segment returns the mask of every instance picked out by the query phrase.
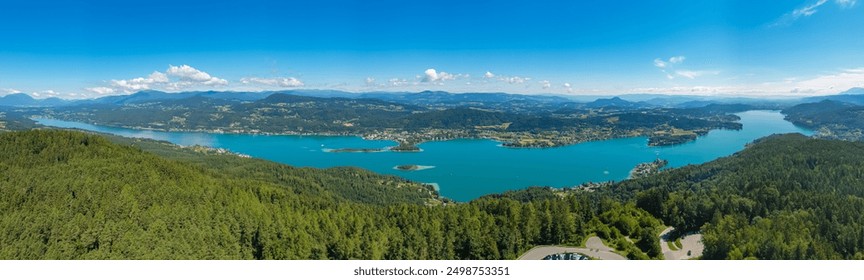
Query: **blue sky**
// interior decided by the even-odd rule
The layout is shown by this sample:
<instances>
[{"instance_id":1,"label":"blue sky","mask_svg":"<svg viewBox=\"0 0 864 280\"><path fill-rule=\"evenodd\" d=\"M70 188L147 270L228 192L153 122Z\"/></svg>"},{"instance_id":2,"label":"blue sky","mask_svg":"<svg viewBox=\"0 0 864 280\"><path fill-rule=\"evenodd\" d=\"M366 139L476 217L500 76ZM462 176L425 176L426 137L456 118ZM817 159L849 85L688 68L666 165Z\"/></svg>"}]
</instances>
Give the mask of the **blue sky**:
<instances>
[{"instance_id":1,"label":"blue sky","mask_svg":"<svg viewBox=\"0 0 864 280\"><path fill-rule=\"evenodd\" d=\"M745 95L813 95L837 93L864 83L864 4L853 0L703 1L326 1L237 1L233 3L202 1L37 1L2 3L0 35L0 95L21 91L39 97L87 98L152 89L168 91L221 90L339 89L357 92L443 90L454 92L494 92L600 95L634 93Z\"/></svg>"}]
</instances>

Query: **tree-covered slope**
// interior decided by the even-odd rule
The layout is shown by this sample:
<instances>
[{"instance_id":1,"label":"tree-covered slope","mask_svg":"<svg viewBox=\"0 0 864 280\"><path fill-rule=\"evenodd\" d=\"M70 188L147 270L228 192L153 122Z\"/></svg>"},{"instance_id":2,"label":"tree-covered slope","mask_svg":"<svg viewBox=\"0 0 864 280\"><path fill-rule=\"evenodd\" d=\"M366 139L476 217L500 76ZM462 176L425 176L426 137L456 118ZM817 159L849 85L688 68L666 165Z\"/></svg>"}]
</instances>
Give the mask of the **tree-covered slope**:
<instances>
[{"instance_id":1,"label":"tree-covered slope","mask_svg":"<svg viewBox=\"0 0 864 280\"><path fill-rule=\"evenodd\" d=\"M636 204L669 224L685 231L701 229L704 234L705 258L814 259L850 258L864 258L864 143L812 139L798 134L766 137L737 154L701 165L684 167L641 179L622 182L614 187L614 193L625 198L635 193Z\"/></svg>"},{"instance_id":2,"label":"tree-covered slope","mask_svg":"<svg viewBox=\"0 0 864 280\"><path fill-rule=\"evenodd\" d=\"M7 108L0 107L0 132L6 131L23 130L29 129L37 126L35 122L25 117L20 113L12 110L6 110Z\"/></svg>"},{"instance_id":3,"label":"tree-covered slope","mask_svg":"<svg viewBox=\"0 0 864 280\"><path fill-rule=\"evenodd\" d=\"M306 258L334 257L327 254L325 247L328 233L312 234L323 229L314 222L340 223L346 221L341 215L364 215L366 205L348 203L344 197L363 199L344 194L334 195L329 184L342 184L346 187L357 186L359 190L376 189L368 185L388 187L390 194L407 204L418 200L399 195L400 191L387 186L394 179L358 170L342 170L328 171L291 168L273 164L239 165L237 172L268 172L279 184L258 179L255 175L237 176L230 171L220 172L199 166L164 159L132 147L116 145L99 136L73 132L47 131L0 133L0 245L0 259L145 258L250 258L259 257ZM264 250L275 246L288 246L274 255L265 254ZM360 207L359 211L339 211L338 207L344 203L348 209ZM278 238L279 245L263 243L271 238ZM272 235L260 233L264 229L272 230ZM211 156L210 158L228 158L232 156ZM391 184L408 184L401 180ZM369 200L374 204L380 200Z\"/></svg>"},{"instance_id":4,"label":"tree-covered slope","mask_svg":"<svg viewBox=\"0 0 864 280\"><path fill-rule=\"evenodd\" d=\"M816 135L822 138L833 139L838 139L852 141L860 141L864 140L864 106L830 100L824 100L817 103L810 103L800 104L781 111L786 115L786 119L795 124L801 126L816 130Z\"/></svg>"}]
</instances>

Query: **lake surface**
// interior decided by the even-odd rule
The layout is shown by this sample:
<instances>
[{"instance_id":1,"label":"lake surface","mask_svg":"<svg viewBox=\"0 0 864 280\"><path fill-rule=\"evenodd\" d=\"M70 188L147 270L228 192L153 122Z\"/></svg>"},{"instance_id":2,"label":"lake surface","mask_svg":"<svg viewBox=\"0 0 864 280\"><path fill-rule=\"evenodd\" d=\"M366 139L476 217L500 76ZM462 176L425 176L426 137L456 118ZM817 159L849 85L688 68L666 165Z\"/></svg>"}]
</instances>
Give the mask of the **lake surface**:
<instances>
[{"instance_id":1,"label":"lake surface","mask_svg":"<svg viewBox=\"0 0 864 280\"><path fill-rule=\"evenodd\" d=\"M163 140L186 146L195 144L227 149L235 152L296 166L320 167L355 166L381 173L398 175L415 181L438 184L442 195L458 201L466 201L488 194L535 186L567 187L590 181L594 182L625 179L633 167L639 163L652 161L658 157L668 160L671 167L702 163L740 151L749 142L771 134L796 132L811 136L813 132L786 122L778 111L748 111L740 114L743 130L714 130L692 142L675 146L648 147L646 137L638 137L589 142L556 148L506 148L491 140L464 139L423 143L418 146L424 151L415 153L384 152L364 153L333 153L326 150L343 148L382 148L396 145L394 141L364 140L359 137L327 136L289 136L171 132L127 129L45 119L35 119L42 125L81 129L125 136ZM408 171L395 170L395 166L408 164L419 165L427 168L422 170Z\"/></svg>"}]
</instances>

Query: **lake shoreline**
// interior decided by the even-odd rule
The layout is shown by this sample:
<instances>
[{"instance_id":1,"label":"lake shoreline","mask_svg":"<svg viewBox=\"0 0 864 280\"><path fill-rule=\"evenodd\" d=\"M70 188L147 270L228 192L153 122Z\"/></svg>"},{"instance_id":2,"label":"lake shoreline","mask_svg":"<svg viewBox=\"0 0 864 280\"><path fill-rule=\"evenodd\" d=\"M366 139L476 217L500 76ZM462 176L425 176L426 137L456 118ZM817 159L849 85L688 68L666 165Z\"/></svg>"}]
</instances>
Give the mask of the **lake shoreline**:
<instances>
[{"instance_id":1,"label":"lake shoreline","mask_svg":"<svg viewBox=\"0 0 864 280\"><path fill-rule=\"evenodd\" d=\"M742 115L743 130L713 130L691 142L672 146L654 147L647 145L648 137L640 136L586 142L553 148L509 148L501 146L501 142L486 138L459 138L429 141L422 144L423 152L323 152L323 148L348 147L364 147L352 149L385 149L396 145L393 141L364 139L356 136L314 137L291 135L231 135L219 134L145 131L60 121L50 122L46 120L44 125L68 128L75 128L130 137L155 139L185 146L199 145L221 148L255 157L299 167L327 168L349 166L357 167L383 174L395 175L416 182L437 182L441 188L441 195L457 201L468 201L487 194L498 193L535 186L570 187L586 182L620 181L627 178L631 170L640 163L651 162L659 157L670 161L664 169L702 163L733 154L743 149L747 143L770 134L796 132L809 135L813 132L793 125L775 111L751 111ZM420 171L402 171L393 167L418 163L437 167Z\"/></svg>"}]
</instances>

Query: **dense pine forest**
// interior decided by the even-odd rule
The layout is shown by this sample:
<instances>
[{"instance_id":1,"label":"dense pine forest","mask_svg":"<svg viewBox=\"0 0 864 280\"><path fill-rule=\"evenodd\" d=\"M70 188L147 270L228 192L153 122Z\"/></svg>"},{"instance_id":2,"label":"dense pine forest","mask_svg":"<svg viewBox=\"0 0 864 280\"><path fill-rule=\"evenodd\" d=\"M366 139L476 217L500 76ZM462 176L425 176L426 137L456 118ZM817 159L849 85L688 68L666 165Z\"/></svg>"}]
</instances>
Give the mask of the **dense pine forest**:
<instances>
[{"instance_id":1,"label":"dense pine forest","mask_svg":"<svg viewBox=\"0 0 864 280\"><path fill-rule=\"evenodd\" d=\"M33 130L0 134L0 259L514 259L535 245L559 244L580 245L587 236L597 235L629 259L662 258L657 235L666 224L684 231L700 230L704 233L705 259L809 259L864 259L864 143L809 139L798 134L766 137L735 155L701 165L670 170L642 179L625 181L594 192L535 188L484 197L468 203L457 204L440 197L426 186L353 168L318 169L296 168L266 161L210 152L203 148L182 148L165 143L59 130Z\"/></svg>"}]
</instances>

